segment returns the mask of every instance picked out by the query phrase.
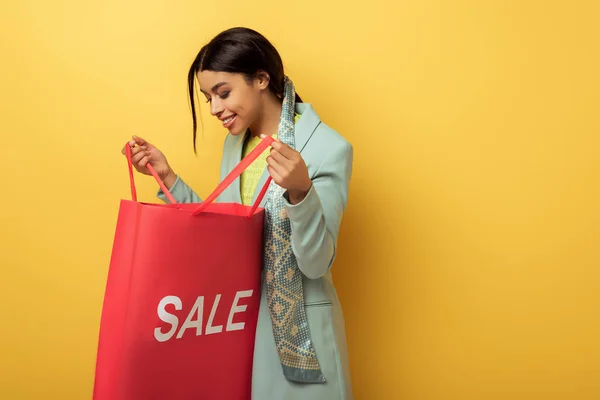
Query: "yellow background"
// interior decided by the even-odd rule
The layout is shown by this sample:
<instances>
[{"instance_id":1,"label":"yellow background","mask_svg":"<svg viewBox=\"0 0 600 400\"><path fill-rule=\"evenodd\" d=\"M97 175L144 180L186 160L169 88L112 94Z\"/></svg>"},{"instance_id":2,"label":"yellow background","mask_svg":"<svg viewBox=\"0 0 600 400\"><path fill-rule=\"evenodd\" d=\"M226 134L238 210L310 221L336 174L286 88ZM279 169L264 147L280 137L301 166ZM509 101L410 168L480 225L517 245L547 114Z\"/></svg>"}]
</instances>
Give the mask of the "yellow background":
<instances>
[{"instance_id":1,"label":"yellow background","mask_svg":"<svg viewBox=\"0 0 600 400\"><path fill-rule=\"evenodd\" d=\"M348 2L312 0L291 3L275 1L4 1L0 9L0 106L1 162L0 399L89 399L92 388L98 324L119 199L129 197L126 163L119 150L132 134L139 134L160 147L178 172L204 197L217 183L223 131L202 102L203 127L197 158L193 153L186 90L186 70L201 45L224 28L240 24L259 29L278 47L302 97L313 104L323 119L355 144L355 171L334 274L346 314L356 399L461 400L600 399L600 207L598 8L593 2L519 1L370 0L351 7ZM153 202L156 187L151 178L137 175L140 199Z\"/></svg>"}]
</instances>

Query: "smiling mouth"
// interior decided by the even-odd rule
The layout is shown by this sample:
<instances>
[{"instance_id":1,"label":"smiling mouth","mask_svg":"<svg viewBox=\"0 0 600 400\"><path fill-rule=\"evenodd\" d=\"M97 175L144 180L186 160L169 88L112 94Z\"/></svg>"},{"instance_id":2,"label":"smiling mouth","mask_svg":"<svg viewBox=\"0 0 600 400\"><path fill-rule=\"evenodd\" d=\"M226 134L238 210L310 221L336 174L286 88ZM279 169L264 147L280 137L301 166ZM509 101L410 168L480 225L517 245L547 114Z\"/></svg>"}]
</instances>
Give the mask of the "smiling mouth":
<instances>
[{"instance_id":1,"label":"smiling mouth","mask_svg":"<svg viewBox=\"0 0 600 400\"><path fill-rule=\"evenodd\" d=\"M222 124L225 126L229 124L235 120L237 116L238 115L233 115L229 117L228 117L222 121Z\"/></svg>"}]
</instances>

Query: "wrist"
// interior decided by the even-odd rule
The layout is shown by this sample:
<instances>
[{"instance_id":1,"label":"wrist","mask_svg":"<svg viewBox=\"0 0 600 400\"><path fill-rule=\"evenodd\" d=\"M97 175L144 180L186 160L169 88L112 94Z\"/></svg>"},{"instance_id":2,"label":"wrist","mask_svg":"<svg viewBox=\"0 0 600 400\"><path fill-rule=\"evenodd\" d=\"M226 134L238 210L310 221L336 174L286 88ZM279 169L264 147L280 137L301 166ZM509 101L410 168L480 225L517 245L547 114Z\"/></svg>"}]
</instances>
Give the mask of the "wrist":
<instances>
[{"instance_id":1,"label":"wrist","mask_svg":"<svg viewBox=\"0 0 600 400\"><path fill-rule=\"evenodd\" d=\"M309 182L304 188L300 189L289 189L288 192L288 198L291 205L295 205L303 201L306 196L309 192L312 187L312 183L310 180Z\"/></svg>"},{"instance_id":2,"label":"wrist","mask_svg":"<svg viewBox=\"0 0 600 400\"><path fill-rule=\"evenodd\" d=\"M168 173L163 177L162 176L160 177L163 182L163 183L169 190L173 186L177 179L177 176L172 169L169 169Z\"/></svg>"}]
</instances>

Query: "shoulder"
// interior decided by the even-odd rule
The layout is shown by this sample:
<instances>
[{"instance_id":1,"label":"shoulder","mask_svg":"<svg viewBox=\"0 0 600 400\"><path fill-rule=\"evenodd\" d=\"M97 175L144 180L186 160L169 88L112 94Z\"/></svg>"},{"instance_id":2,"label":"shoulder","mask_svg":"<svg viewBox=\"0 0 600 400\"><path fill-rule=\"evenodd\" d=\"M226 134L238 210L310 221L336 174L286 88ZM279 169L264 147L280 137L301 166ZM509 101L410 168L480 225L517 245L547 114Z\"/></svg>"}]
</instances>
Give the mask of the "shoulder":
<instances>
[{"instance_id":1,"label":"shoulder","mask_svg":"<svg viewBox=\"0 0 600 400\"><path fill-rule=\"evenodd\" d=\"M316 112L310 106L306 109L307 115L302 115L302 119L306 116L312 121L311 132L301 152L304 158L312 164L322 165L324 163L352 163L353 153L353 147L349 140L342 135L342 134L320 119Z\"/></svg>"},{"instance_id":2,"label":"shoulder","mask_svg":"<svg viewBox=\"0 0 600 400\"><path fill-rule=\"evenodd\" d=\"M334 151L352 151L352 145L348 140L337 131L325 123L321 121L315 130L315 131L311 138L315 145L322 146L329 152Z\"/></svg>"}]
</instances>

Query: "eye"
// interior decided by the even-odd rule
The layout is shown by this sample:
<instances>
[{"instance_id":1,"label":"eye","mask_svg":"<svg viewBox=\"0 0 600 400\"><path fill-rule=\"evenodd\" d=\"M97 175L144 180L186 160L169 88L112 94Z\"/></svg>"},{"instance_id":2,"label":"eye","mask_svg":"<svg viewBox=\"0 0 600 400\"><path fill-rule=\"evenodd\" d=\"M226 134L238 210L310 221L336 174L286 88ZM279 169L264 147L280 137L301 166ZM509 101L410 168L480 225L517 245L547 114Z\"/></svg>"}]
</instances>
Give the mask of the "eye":
<instances>
[{"instance_id":1,"label":"eye","mask_svg":"<svg viewBox=\"0 0 600 400\"><path fill-rule=\"evenodd\" d=\"M227 91L223 93L218 97L222 97L220 98L225 99L229 96L230 92L231 91Z\"/></svg>"}]
</instances>

